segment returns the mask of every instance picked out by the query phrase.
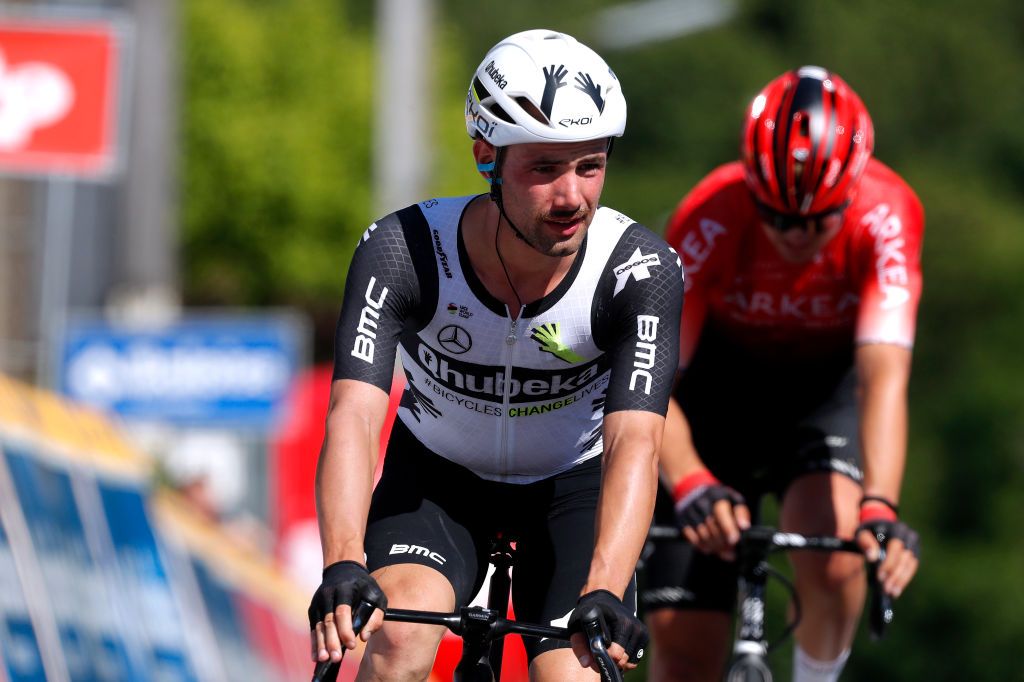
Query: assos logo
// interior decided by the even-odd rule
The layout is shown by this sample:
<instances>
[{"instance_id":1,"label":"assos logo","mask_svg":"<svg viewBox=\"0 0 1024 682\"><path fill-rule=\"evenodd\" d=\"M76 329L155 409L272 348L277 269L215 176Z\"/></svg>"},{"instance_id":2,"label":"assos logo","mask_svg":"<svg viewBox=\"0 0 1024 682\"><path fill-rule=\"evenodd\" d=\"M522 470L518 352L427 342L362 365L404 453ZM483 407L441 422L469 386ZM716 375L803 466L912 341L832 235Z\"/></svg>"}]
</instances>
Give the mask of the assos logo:
<instances>
[{"instance_id":1,"label":"assos logo","mask_svg":"<svg viewBox=\"0 0 1024 682\"><path fill-rule=\"evenodd\" d=\"M485 71L498 86L500 89L504 90L507 85L507 81L503 74L497 69L493 60L491 60L485 68Z\"/></svg>"},{"instance_id":2,"label":"assos logo","mask_svg":"<svg viewBox=\"0 0 1024 682\"><path fill-rule=\"evenodd\" d=\"M627 261L615 267L614 272L617 281L613 293L613 297L622 291L630 277L639 281L650 277L650 267L660 265L659 255L655 253L644 255L638 246Z\"/></svg>"}]
</instances>

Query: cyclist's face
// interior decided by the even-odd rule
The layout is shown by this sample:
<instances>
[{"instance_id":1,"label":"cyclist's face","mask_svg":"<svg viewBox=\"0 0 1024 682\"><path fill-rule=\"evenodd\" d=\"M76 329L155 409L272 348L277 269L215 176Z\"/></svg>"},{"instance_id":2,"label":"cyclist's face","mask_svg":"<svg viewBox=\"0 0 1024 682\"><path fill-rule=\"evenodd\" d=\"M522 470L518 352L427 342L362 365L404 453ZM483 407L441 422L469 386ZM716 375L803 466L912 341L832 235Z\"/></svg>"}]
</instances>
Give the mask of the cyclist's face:
<instances>
[{"instance_id":1,"label":"cyclist's face","mask_svg":"<svg viewBox=\"0 0 1024 682\"><path fill-rule=\"evenodd\" d=\"M762 227L768 239L775 247L785 261L795 264L809 263L819 252L841 229L843 221L843 211L836 212L802 222L788 221L781 230L776 223L762 220Z\"/></svg>"},{"instance_id":2,"label":"cyclist's face","mask_svg":"<svg viewBox=\"0 0 1024 682\"><path fill-rule=\"evenodd\" d=\"M506 150L501 170L503 199L506 213L537 250L549 256L566 256L577 252L598 207L605 177L607 141L602 140L568 143L510 145Z\"/></svg>"}]
</instances>

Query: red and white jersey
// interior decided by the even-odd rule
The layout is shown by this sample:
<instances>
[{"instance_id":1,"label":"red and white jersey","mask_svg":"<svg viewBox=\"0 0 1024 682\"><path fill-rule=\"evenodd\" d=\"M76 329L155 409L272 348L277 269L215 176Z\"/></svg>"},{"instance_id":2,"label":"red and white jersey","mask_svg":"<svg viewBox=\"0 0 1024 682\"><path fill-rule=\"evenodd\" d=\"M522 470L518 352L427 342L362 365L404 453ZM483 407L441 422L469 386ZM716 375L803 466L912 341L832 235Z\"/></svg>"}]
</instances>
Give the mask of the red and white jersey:
<instances>
[{"instance_id":1,"label":"red and white jersey","mask_svg":"<svg viewBox=\"0 0 1024 682\"><path fill-rule=\"evenodd\" d=\"M911 347L914 339L916 313L922 286L920 255L924 225L923 209L912 189L892 170L873 158L863 173L854 200L845 212L842 228L808 264L792 264L784 261L766 236L739 162L728 163L709 174L681 201L669 223L665 237L681 256L685 272L686 294L681 333L680 365L687 364L703 328L710 323L731 342L758 355L783 359L820 358L849 353L854 344L882 342Z\"/></svg>"}]
</instances>

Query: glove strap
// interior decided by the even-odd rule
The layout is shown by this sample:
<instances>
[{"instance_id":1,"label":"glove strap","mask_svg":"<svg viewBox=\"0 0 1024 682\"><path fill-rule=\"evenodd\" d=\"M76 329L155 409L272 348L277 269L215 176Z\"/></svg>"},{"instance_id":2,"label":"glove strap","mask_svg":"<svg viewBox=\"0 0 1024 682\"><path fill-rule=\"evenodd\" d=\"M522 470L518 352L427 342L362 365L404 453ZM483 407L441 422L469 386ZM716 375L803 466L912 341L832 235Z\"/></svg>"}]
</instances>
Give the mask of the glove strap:
<instances>
[{"instance_id":1,"label":"glove strap","mask_svg":"<svg viewBox=\"0 0 1024 682\"><path fill-rule=\"evenodd\" d=\"M685 476L677 482L673 488L672 494L677 509L684 506L689 502L693 495L697 494L707 487L720 484L718 480L708 469L700 469Z\"/></svg>"},{"instance_id":2,"label":"glove strap","mask_svg":"<svg viewBox=\"0 0 1024 682\"><path fill-rule=\"evenodd\" d=\"M343 560L341 561L335 562L325 567L322 572L322 577L326 577L327 573L333 569L347 564L355 566L363 570L368 572L365 566L357 561L349 560Z\"/></svg>"},{"instance_id":3,"label":"glove strap","mask_svg":"<svg viewBox=\"0 0 1024 682\"><path fill-rule=\"evenodd\" d=\"M887 498L873 495L865 495L862 499L860 505L860 519L861 523L880 520L894 522L898 521L898 506Z\"/></svg>"}]
</instances>

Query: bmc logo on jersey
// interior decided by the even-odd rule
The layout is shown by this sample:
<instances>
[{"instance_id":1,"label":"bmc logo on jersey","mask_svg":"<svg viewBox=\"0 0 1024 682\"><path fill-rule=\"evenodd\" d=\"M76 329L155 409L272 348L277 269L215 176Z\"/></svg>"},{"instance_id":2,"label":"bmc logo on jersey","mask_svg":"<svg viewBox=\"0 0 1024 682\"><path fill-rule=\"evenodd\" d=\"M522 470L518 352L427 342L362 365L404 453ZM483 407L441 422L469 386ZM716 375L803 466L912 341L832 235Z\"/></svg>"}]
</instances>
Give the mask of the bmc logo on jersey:
<instances>
[{"instance_id":1,"label":"bmc logo on jersey","mask_svg":"<svg viewBox=\"0 0 1024 682\"><path fill-rule=\"evenodd\" d=\"M359 321L356 330L356 335L350 355L365 361L369 364L373 364L377 325L388 290L387 286L382 288L378 298L374 299L372 293L377 279L371 276L364 297L366 305L361 309Z\"/></svg>"},{"instance_id":2,"label":"bmc logo on jersey","mask_svg":"<svg viewBox=\"0 0 1024 682\"><path fill-rule=\"evenodd\" d=\"M404 544L393 544L389 552L390 555L399 554L409 554L426 557L442 566L446 563L446 558L433 551L421 546Z\"/></svg>"},{"instance_id":3,"label":"bmc logo on jersey","mask_svg":"<svg viewBox=\"0 0 1024 682\"><path fill-rule=\"evenodd\" d=\"M661 265L658 253L643 254L638 246L628 260L614 268L614 273L616 277L616 285L613 293L613 297L623 290L627 282L631 277L639 281L650 277L650 267Z\"/></svg>"},{"instance_id":4,"label":"bmc logo on jersey","mask_svg":"<svg viewBox=\"0 0 1024 682\"><path fill-rule=\"evenodd\" d=\"M649 371L654 365L656 349L657 330L660 318L656 316L644 315L637 315L637 340L633 363L634 369L631 375L629 389L635 391L639 381L643 381L643 390L645 394L650 395L651 386L653 378Z\"/></svg>"}]
</instances>

